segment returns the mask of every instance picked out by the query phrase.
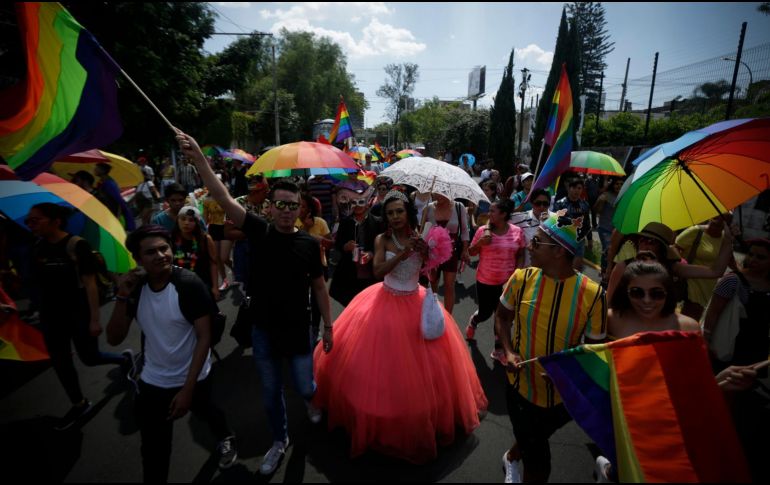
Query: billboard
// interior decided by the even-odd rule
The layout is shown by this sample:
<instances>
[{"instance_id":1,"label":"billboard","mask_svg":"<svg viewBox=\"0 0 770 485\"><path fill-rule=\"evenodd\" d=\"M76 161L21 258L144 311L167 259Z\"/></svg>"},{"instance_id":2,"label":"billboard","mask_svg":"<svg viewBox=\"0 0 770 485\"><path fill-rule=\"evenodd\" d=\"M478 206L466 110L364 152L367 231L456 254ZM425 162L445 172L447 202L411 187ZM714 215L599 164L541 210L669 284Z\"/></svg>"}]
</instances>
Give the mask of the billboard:
<instances>
[{"instance_id":1,"label":"billboard","mask_svg":"<svg viewBox=\"0 0 770 485\"><path fill-rule=\"evenodd\" d=\"M486 66L476 66L469 74L468 93L468 97L471 98L477 97L485 92L485 76Z\"/></svg>"}]
</instances>

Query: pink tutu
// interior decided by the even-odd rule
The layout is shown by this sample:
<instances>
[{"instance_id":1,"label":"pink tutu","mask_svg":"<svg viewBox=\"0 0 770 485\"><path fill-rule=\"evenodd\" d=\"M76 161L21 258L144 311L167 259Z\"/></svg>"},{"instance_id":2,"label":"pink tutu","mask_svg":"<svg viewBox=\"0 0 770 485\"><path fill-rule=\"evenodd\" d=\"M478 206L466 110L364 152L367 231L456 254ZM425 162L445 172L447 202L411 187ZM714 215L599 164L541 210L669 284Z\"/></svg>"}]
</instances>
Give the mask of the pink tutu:
<instances>
[{"instance_id":1,"label":"pink tutu","mask_svg":"<svg viewBox=\"0 0 770 485\"><path fill-rule=\"evenodd\" d=\"M358 456L368 449L416 463L423 463L437 457L437 444L444 446L454 441L457 426L469 434L479 425L478 413L486 408L487 402L464 340L454 320L445 312L445 333L441 338L429 341L422 337L420 326L421 305L426 293L424 288L407 295L396 294L379 283L367 288L350 303L334 324L334 347L328 355L324 353L320 344L314 351L314 367L318 389L313 404L327 411L329 428L344 427L351 437L351 456Z\"/></svg>"}]
</instances>

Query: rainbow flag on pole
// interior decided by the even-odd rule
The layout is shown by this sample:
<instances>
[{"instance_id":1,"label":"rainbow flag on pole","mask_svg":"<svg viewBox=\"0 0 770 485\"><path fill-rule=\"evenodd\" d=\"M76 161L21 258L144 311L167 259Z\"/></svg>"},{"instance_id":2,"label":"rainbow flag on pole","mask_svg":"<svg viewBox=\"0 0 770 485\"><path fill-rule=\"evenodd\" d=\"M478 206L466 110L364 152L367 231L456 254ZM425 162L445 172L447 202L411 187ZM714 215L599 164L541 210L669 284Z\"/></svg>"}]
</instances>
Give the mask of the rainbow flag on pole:
<instances>
[{"instance_id":1,"label":"rainbow flag on pole","mask_svg":"<svg viewBox=\"0 0 770 485\"><path fill-rule=\"evenodd\" d=\"M63 6L57 3L15 3L17 21L27 66L25 79L0 92L0 154L22 179L28 180L47 169L53 162L67 155L107 145L120 136L122 128L117 107L117 86L115 80L120 68L101 47L93 36L78 23Z\"/></svg>"},{"instance_id":2,"label":"rainbow flag on pole","mask_svg":"<svg viewBox=\"0 0 770 485\"><path fill-rule=\"evenodd\" d=\"M569 168L571 157L573 138L573 100L565 63L562 63L560 80L552 101L551 110L546 128L544 143L550 147L550 153L542 170L537 179L532 185L530 193L540 188L545 188L553 184L561 174Z\"/></svg>"},{"instance_id":3,"label":"rainbow flag on pole","mask_svg":"<svg viewBox=\"0 0 770 485\"><path fill-rule=\"evenodd\" d=\"M0 313L0 359L22 361L33 361L48 360L49 356L42 333L37 329L23 322L18 315L16 305L0 286L0 302L11 306L13 311Z\"/></svg>"},{"instance_id":4,"label":"rainbow flag on pole","mask_svg":"<svg viewBox=\"0 0 770 485\"><path fill-rule=\"evenodd\" d=\"M348 111L342 98L341 97L337 110L334 124L329 135L329 140L332 144L337 143L342 143L349 138L354 138L353 130Z\"/></svg>"},{"instance_id":5,"label":"rainbow flag on pole","mask_svg":"<svg viewBox=\"0 0 770 485\"><path fill-rule=\"evenodd\" d=\"M668 331L642 333L606 344L584 345L538 359L548 373L572 417L596 443L618 472L620 482L751 482L745 458L723 395L712 373L704 341L700 334L693 332Z\"/></svg>"}]
</instances>

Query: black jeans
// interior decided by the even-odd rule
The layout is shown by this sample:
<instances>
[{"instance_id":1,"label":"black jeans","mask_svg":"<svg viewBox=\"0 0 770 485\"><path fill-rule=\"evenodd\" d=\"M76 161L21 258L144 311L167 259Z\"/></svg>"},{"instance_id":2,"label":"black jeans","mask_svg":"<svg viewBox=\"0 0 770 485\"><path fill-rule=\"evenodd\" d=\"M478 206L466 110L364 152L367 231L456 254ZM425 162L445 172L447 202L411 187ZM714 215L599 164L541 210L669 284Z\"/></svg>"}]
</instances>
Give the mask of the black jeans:
<instances>
[{"instance_id":1,"label":"black jeans","mask_svg":"<svg viewBox=\"0 0 770 485\"><path fill-rule=\"evenodd\" d=\"M159 388L139 380L139 392L136 398L136 412L141 434L141 450L144 482L167 482L168 477L173 431L173 420L167 419L171 402L181 388ZM223 412L211 402L211 379L207 378L197 383L194 390L191 411L208 422L215 437L219 441L234 434L229 429Z\"/></svg>"},{"instance_id":2,"label":"black jeans","mask_svg":"<svg viewBox=\"0 0 770 485\"><path fill-rule=\"evenodd\" d=\"M97 338L89 334L89 313L80 311L73 315L62 314L57 317L46 315L41 318L45 343L55 371L71 402L75 404L83 400L83 396L77 372L75 368L72 356L71 342L73 342L79 357L83 364L90 366L109 364L121 364L125 361L123 355L112 353L100 352Z\"/></svg>"},{"instance_id":3,"label":"black jeans","mask_svg":"<svg viewBox=\"0 0 770 485\"><path fill-rule=\"evenodd\" d=\"M473 319L474 326L484 321L493 316L497 308L503 289L503 285L489 285L481 283L477 279L476 284L477 301L478 305L478 311L476 315ZM494 322L492 322L495 337L495 341L494 345L496 349L502 348L502 344L500 344Z\"/></svg>"}]
</instances>

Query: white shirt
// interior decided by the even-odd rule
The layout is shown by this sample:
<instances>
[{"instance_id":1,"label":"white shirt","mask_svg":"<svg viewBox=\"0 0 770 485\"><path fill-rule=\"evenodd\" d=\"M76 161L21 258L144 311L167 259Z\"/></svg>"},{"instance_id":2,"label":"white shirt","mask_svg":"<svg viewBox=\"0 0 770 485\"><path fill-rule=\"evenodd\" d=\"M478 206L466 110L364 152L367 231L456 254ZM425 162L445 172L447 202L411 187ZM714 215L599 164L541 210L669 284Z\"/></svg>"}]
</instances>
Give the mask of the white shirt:
<instances>
[{"instance_id":1,"label":"white shirt","mask_svg":"<svg viewBox=\"0 0 770 485\"><path fill-rule=\"evenodd\" d=\"M171 281L163 290L155 292L146 283L142 289L136 316L137 321L145 335L145 363L140 378L148 384L163 388L183 387L188 374L197 340L194 325L183 316L179 303L179 294L175 285ZM207 378L211 368L210 349L197 381Z\"/></svg>"}]
</instances>

